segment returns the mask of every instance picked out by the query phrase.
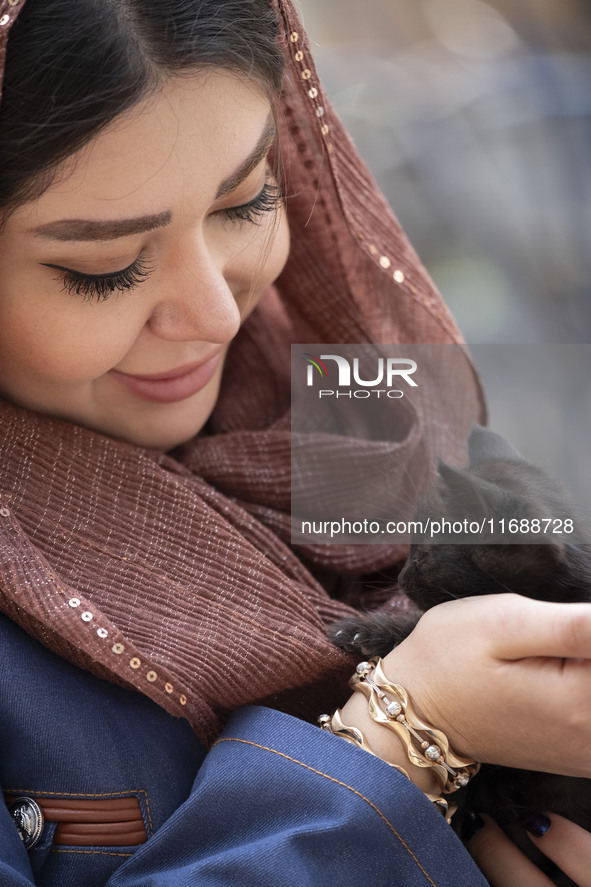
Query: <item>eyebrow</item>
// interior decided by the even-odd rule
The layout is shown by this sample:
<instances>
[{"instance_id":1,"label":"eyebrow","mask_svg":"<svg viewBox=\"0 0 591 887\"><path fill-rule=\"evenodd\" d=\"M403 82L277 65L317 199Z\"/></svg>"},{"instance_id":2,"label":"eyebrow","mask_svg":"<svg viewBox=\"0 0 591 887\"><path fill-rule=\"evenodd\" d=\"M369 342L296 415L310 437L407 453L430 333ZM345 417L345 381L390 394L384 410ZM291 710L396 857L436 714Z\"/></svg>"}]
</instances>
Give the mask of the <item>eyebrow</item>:
<instances>
[{"instance_id":1,"label":"eyebrow","mask_svg":"<svg viewBox=\"0 0 591 887\"><path fill-rule=\"evenodd\" d=\"M168 225L172 218L172 214L169 210L162 213L129 219L109 221L111 220L100 221L77 219L66 219L52 222L30 230L33 235L40 238L65 242L80 241L108 241L127 236L156 229Z\"/></svg>"},{"instance_id":2,"label":"eyebrow","mask_svg":"<svg viewBox=\"0 0 591 887\"><path fill-rule=\"evenodd\" d=\"M274 118L270 114L261 135L254 149L242 164L227 178L221 183L216 193L216 200L226 196L234 191L256 168L267 155L276 137L276 128Z\"/></svg>"},{"instance_id":3,"label":"eyebrow","mask_svg":"<svg viewBox=\"0 0 591 887\"><path fill-rule=\"evenodd\" d=\"M86 241L110 241L123 237L146 232L168 225L172 219L172 212L168 210L159 213L135 218L118 220L100 220L66 219L50 222L29 230L35 237L63 242ZM254 149L242 164L219 185L216 194L216 200L226 196L234 191L256 168L267 155L276 137L275 122L271 114L267 119L264 129Z\"/></svg>"}]
</instances>

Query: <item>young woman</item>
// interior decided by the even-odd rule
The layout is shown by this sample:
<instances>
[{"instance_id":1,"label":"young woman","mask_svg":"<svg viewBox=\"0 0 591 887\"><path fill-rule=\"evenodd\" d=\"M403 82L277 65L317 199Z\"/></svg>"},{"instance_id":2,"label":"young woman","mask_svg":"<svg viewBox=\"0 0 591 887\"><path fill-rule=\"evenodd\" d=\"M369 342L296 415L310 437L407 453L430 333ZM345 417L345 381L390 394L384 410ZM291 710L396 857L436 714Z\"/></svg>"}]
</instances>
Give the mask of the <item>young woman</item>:
<instances>
[{"instance_id":1,"label":"young woman","mask_svg":"<svg viewBox=\"0 0 591 887\"><path fill-rule=\"evenodd\" d=\"M431 799L440 788L434 769L411 765L400 739L371 718L363 695L346 691L355 662L327 642L324 628L356 602L347 575L367 601L374 571L395 573L405 554L397 546L289 546L289 343L307 342L458 342L454 325L332 113L316 78L305 36L288 0L271 9L265 0L1 0L2 58L9 32L0 115L0 488L1 730L0 884L12 887L343 884L484 885L486 881ZM447 735L453 751L464 758L584 775L591 769L591 718L587 705L591 651L590 608L552 605L506 596L453 602L431 610L408 640L384 659L385 675L405 686L418 712ZM401 483L427 471L434 454L460 460L467 427L481 412L480 392L467 362L447 403L434 399L387 443ZM542 885L548 883L488 822L474 838L475 854L494 884ZM557 818L541 843L581 887L589 883L589 836ZM343 720L374 750L371 754L315 725L315 718L341 704ZM511 862L509 875L499 870L494 846Z\"/></svg>"}]
</instances>

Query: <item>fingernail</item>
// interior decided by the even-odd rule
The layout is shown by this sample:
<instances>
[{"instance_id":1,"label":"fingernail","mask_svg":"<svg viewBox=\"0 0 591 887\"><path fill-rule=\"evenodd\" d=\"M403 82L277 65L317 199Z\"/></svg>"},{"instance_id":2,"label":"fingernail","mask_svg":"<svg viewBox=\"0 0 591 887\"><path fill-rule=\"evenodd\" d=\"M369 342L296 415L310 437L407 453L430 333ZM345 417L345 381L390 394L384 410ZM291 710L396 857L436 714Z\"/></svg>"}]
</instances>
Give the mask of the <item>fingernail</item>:
<instances>
[{"instance_id":1,"label":"fingernail","mask_svg":"<svg viewBox=\"0 0 591 887\"><path fill-rule=\"evenodd\" d=\"M540 838L546 834L550 828L552 823L548 816L539 812L528 812L522 816L525 827L533 836Z\"/></svg>"},{"instance_id":2,"label":"fingernail","mask_svg":"<svg viewBox=\"0 0 591 887\"><path fill-rule=\"evenodd\" d=\"M485 824L481 817L477 813L469 812L463 822L461 831L462 835L462 839L466 842L470 840Z\"/></svg>"}]
</instances>

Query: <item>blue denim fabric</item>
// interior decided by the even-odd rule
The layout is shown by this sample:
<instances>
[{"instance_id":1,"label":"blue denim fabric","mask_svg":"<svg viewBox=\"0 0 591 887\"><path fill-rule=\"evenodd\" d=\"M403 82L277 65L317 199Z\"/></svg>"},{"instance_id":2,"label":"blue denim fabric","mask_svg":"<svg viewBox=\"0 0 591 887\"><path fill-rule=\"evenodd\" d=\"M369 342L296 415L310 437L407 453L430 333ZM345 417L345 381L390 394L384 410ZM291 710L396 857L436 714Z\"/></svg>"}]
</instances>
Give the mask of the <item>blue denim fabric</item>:
<instances>
[{"instance_id":1,"label":"blue denim fabric","mask_svg":"<svg viewBox=\"0 0 591 887\"><path fill-rule=\"evenodd\" d=\"M0 784L3 791L21 795L47 793L93 797L137 794L148 834L155 832L186 799L206 751L185 720L172 717L146 697L101 680L52 654L9 620L0 615ZM43 847L50 826L28 858L4 805L0 803L0 861L15 867L27 880L23 882L8 876L0 863L0 886L34 882L41 887L103 887L110 875L137 847L61 848Z\"/></svg>"},{"instance_id":2,"label":"blue denim fabric","mask_svg":"<svg viewBox=\"0 0 591 887\"><path fill-rule=\"evenodd\" d=\"M343 887L483 887L487 884L444 819L415 787L388 765L311 725L266 708L246 708L233 715L224 733L207 756L186 723L171 717L142 696L101 681L54 656L6 620L0 618L0 702L3 730L0 739L0 770L4 789L90 794L144 792L144 813L154 836L138 848L51 849L48 845L41 860L29 860L5 808L0 805L0 887L219 887L320 887L337 883Z\"/></svg>"}]
</instances>

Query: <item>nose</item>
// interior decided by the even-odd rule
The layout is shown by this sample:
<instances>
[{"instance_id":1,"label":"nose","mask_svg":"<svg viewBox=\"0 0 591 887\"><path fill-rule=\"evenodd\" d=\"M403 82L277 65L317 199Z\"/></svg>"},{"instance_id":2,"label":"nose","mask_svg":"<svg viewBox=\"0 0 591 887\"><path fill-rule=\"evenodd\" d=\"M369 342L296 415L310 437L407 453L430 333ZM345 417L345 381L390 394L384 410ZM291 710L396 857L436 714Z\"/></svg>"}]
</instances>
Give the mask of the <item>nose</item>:
<instances>
[{"instance_id":1,"label":"nose","mask_svg":"<svg viewBox=\"0 0 591 887\"><path fill-rule=\"evenodd\" d=\"M160 338L172 341L204 341L214 343L226 343L235 336L240 326L241 319L239 306L235 295L226 278L224 260L203 246L183 251L179 250L171 259L168 269L161 274L162 282L159 297L148 322L151 332Z\"/></svg>"},{"instance_id":2,"label":"nose","mask_svg":"<svg viewBox=\"0 0 591 887\"><path fill-rule=\"evenodd\" d=\"M408 560L398 575L398 583L401 588L405 589L405 583L408 579L409 574L410 570L410 564Z\"/></svg>"}]
</instances>

